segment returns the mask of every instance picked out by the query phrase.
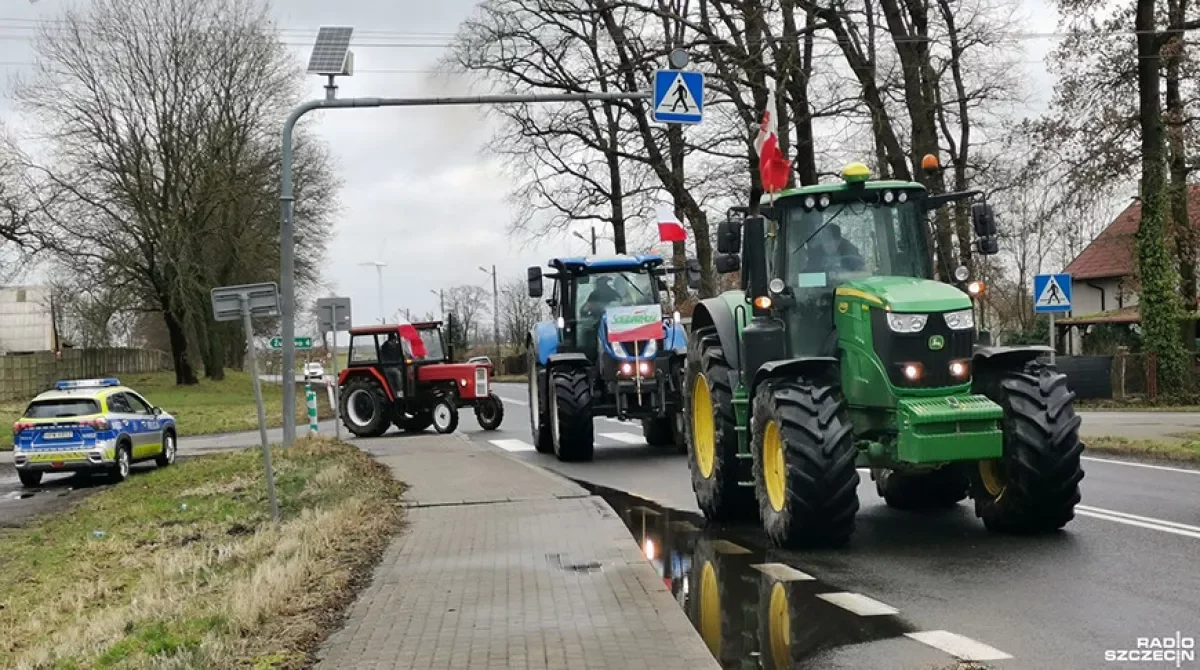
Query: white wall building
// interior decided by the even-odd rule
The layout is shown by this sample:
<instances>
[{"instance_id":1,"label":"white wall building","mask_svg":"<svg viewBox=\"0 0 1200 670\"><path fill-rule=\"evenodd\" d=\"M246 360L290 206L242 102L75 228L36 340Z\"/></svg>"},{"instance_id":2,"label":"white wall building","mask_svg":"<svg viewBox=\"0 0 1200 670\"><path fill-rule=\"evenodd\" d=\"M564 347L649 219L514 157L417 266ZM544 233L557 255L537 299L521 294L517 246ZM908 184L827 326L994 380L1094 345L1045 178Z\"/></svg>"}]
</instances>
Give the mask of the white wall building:
<instances>
[{"instance_id":1,"label":"white wall building","mask_svg":"<svg viewBox=\"0 0 1200 670\"><path fill-rule=\"evenodd\" d=\"M56 331L52 307L50 286L12 286L0 288L0 354L51 351L57 348Z\"/></svg>"}]
</instances>

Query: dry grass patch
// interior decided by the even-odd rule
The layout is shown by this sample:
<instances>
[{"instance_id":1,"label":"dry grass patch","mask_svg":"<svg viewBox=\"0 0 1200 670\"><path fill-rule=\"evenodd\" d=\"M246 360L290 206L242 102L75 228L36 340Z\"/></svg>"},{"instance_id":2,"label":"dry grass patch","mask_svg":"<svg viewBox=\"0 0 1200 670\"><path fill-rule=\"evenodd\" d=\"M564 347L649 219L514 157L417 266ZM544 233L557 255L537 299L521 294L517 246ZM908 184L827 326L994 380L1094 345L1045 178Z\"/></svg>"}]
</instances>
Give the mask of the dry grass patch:
<instances>
[{"instance_id":1,"label":"dry grass patch","mask_svg":"<svg viewBox=\"0 0 1200 670\"><path fill-rule=\"evenodd\" d=\"M303 440L290 450L273 451L284 523L275 528L270 522L258 450L191 459L171 468L151 471L85 500L65 514L40 519L23 528L0 531L0 627L0 668L299 668L311 662L314 651L367 576L401 521L397 505L404 486L391 480L390 472L350 445L320 438Z\"/></svg>"},{"instance_id":2,"label":"dry grass patch","mask_svg":"<svg viewBox=\"0 0 1200 670\"><path fill-rule=\"evenodd\" d=\"M1175 439L1144 440L1109 437L1088 438L1084 440L1086 452L1120 455L1143 459L1200 465L1200 435L1193 432L1170 436Z\"/></svg>"}]
</instances>

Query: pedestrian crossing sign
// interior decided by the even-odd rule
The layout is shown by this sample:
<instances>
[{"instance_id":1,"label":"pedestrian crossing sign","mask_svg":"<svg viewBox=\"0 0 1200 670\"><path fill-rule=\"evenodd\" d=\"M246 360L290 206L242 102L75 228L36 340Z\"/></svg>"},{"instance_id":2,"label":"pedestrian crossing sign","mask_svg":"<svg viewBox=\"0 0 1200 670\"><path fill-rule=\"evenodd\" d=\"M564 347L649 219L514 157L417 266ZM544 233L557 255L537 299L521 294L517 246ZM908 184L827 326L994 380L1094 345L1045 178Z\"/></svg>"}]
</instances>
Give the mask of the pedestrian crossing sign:
<instances>
[{"instance_id":1,"label":"pedestrian crossing sign","mask_svg":"<svg viewBox=\"0 0 1200 670\"><path fill-rule=\"evenodd\" d=\"M652 117L655 122L669 124L697 124L703 121L705 80L703 72L676 70L656 70L654 80Z\"/></svg>"},{"instance_id":2,"label":"pedestrian crossing sign","mask_svg":"<svg viewBox=\"0 0 1200 670\"><path fill-rule=\"evenodd\" d=\"M1034 276L1034 313L1054 313L1071 311L1072 293L1071 274L1044 274Z\"/></svg>"}]
</instances>

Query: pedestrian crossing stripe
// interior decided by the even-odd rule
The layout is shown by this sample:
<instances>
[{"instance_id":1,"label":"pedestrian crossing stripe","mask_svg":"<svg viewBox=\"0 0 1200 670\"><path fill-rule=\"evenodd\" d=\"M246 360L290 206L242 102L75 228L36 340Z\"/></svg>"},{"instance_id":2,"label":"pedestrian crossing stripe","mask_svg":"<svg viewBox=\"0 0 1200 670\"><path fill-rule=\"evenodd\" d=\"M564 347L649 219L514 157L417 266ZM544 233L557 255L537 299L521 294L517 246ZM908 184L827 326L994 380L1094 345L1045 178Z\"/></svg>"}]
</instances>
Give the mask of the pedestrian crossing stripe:
<instances>
[{"instance_id":1,"label":"pedestrian crossing stripe","mask_svg":"<svg viewBox=\"0 0 1200 670\"><path fill-rule=\"evenodd\" d=\"M598 435L615 441L633 445L642 445L646 443L643 437L638 436L627 433L601 433Z\"/></svg>"},{"instance_id":2,"label":"pedestrian crossing stripe","mask_svg":"<svg viewBox=\"0 0 1200 670\"><path fill-rule=\"evenodd\" d=\"M1067 306L1070 304L1062 288L1054 276L1050 276L1041 294L1037 300L1036 305L1040 307Z\"/></svg>"}]
</instances>

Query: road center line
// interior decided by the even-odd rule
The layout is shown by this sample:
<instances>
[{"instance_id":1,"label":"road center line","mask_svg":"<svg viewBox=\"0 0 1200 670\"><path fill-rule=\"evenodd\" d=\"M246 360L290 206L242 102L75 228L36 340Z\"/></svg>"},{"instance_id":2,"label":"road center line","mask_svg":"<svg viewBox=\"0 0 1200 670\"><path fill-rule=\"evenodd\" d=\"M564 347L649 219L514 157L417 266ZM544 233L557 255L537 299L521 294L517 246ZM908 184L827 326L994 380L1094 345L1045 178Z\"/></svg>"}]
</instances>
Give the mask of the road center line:
<instances>
[{"instance_id":1,"label":"road center line","mask_svg":"<svg viewBox=\"0 0 1200 670\"><path fill-rule=\"evenodd\" d=\"M496 439L488 441L493 445L510 452L515 452L534 451L535 447L533 445L520 440L512 439Z\"/></svg>"},{"instance_id":2,"label":"road center line","mask_svg":"<svg viewBox=\"0 0 1200 670\"><path fill-rule=\"evenodd\" d=\"M947 653L964 661L972 662L995 661L1013 658L1012 656L990 646L961 635L942 630L935 630L910 633L904 633L907 637Z\"/></svg>"},{"instance_id":3,"label":"road center line","mask_svg":"<svg viewBox=\"0 0 1200 670\"><path fill-rule=\"evenodd\" d=\"M882 616L899 614L899 610L884 603L860 594L851 592L819 593L820 598L860 616Z\"/></svg>"},{"instance_id":4,"label":"road center line","mask_svg":"<svg viewBox=\"0 0 1200 670\"><path fill-rule=\"evenodd\" d=\"M627 433L599 433L599 436L616 441L632 445L644 445L645 441L643 437Z\"/></svg>"},{"instance_id":5,"label":"road center line","mask_svg":"<svg viewBox=\"0 0 1200 670\"><path fill-rule=\"evenodd\" d=\"M1128 525L1166 532L1196 539L1200 539L1200 527L1115 511L1083 505L1076 505L1077 514L1118 522Z\"/></svg>"},{"instance_id":6,"label":"road center line","mask_svg":"<svg viewBox=\"0 0 1200 670\"><path fill-rule=\"evenodd\" d=\"M516 405L523 406L527 406L530 404L526 401L499 396L503 403L510 403Z\"/></svg>"},{"instance_id":7,"label":"road center line","mask_svg":"<svg viewBox=\"0 0 1200 670\"><path fill-rule=\"evenodd\" d=\"M1133 467L1137 467L1195 475L1200 475L1200 470L1173 467L1110 459L1084 456L1081 460Z\"/></svg>"}]
</instances>

